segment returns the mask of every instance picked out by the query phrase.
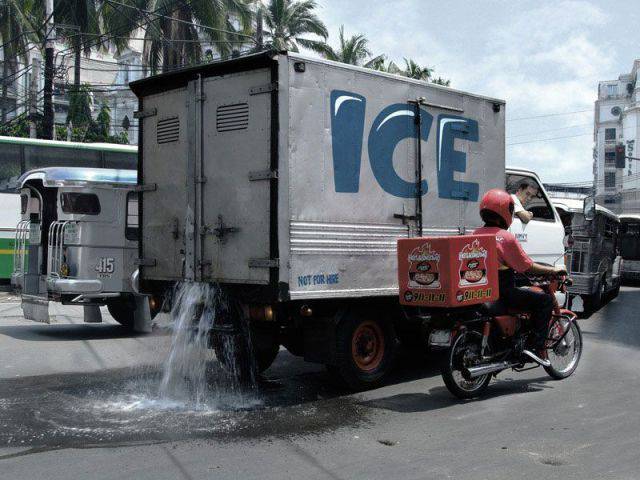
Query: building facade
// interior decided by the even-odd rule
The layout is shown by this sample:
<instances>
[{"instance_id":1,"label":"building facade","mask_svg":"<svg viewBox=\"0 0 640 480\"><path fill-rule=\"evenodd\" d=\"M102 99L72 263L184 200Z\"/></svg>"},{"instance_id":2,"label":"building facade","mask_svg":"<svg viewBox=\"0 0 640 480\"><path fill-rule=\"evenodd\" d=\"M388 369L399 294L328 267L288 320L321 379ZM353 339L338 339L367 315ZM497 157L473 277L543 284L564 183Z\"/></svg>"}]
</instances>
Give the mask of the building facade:
<instances>
[{"instance_id":1,"label":"building facade","mask_svg":"<svg viewBox=\"0 0 640 480\"><path fill-rule=\"evenodd\" d=\"M126 132L131 144L137 144L137 121L132 114L137 108L137 100L127 83L144 77L141 51L128 48L119 55L95 50L88 56L83 55L81 59L81 84L86 85L90 91L92 115L95 119L103 103L110 108L111 121L109 133L114 136ZM0 99L1 105L5 105L3 116L3 121L9 121L18 116L29 113L35 107L37 112L42 113L44 83L43 60L39 49L31 49L29 65L19 63L12 67L14 74L3 75L6 86ZM74 56L65 44L56 44L54 57L55 71L53 90L54 124L58 127L67 125L67 117L69 109L69 93L73 83L74 69Z\"/></svg>"},{"instance_id":2,"label":"building facade","mask_svg":"<svg viewBox=\"0 0 640 480\"><path fill-rule=\"evenodd\" d=\"M615 80L598 82L598 97L595 103L594 130L594 177L598 202L616 212L640 210L640 204L636 200L640 195L635 195L640 189L640 162L634 159L640 137L640 84L637 80L640 64L640 60L635 60L630 73L622 74ZM615 149L624 147L624 154L618 152L618 162ZM623 162L620 161L622 156L626 157Z\"/></svg>"}]
</instances>

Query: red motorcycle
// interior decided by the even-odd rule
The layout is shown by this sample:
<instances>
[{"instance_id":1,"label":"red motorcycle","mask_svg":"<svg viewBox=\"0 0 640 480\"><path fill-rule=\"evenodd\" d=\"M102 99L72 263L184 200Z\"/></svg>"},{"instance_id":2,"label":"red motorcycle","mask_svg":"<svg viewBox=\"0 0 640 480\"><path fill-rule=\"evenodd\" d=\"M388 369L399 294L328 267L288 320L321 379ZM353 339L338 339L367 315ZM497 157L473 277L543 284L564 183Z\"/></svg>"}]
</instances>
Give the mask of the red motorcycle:
<instances>
[{"instance_id":1,"label":"red motorcycle","mask_svg":"<svg viewBox=\"0 0 640 480\"><path fill-rule=\"evenodd\" d=\"M440 322L442 327L455 318L453 328L434 329L430 336L430 345L437 347L447 347L441 369L443 379L449 391L457 397L466 399L480 396L487 389L492 377L505 370L523 371L540 366L554 379L568 378L576 369L582 353L582 334L574 313L559 306L555 296L556 291L566 292L566 287L572 283L568 278L538 278L530 278L531 288L546 292L554 298L554 310L549 323L545 354L540 358L529 349L533 339L533 326L528 313L517 311L502 311L499 302L492 305L481 305L472 312L453 312Z\"/></svg>"}]
</instances>

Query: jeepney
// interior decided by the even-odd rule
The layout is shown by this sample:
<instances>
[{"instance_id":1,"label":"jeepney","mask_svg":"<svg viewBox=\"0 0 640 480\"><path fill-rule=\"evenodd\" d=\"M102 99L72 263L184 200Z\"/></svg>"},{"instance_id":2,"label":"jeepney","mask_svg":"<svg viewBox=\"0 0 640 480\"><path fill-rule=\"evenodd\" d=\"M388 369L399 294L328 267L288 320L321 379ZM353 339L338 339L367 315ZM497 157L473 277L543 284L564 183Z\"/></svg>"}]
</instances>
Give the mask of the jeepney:
<instances>
[{"instance_id":1,"label":"jeepney","mask_svg":"<svg viewBox=\"0 0 640 480\"><path fill-rule=\"evenodd\" d=\"M623 259L622 268L622 279L625 281L635 281L640 280L640 214L635 214L628 213L619 215L621 223L620 228L620 253Z\"/></svg>"},{"instance_id":2,"label":"jeepney","mask_svg":"<svg viewBox=\"0 0 640 480\"><path fill-rule=\"evenodd\" d=\"M568 289L570 297L570 308L575 311L596 311L606 300L617 297L620 289L621 279L620 273L621 261L619 253L618 235L620 220L613 212L599 205L592 206L590 213L585 214L585 200L571 198L553 198L554 205L562 220L566 231L565 244L567 249L566 262L567 268L574 284Z\"/></svg>"},{"instance_id":3,"label":"jeepney","mask_svg":"<svg viewBox=\"0 0 640 480\"><path fill-rule=\"evenodd\" d=\"M50 301L71 305L84 306L84 322L93 323L102 321L99 307L106 305L111 316L118 322L137 331L150 331L154 299L135 293L134 287L138 241L138 203L136 187L137 175L135 170L65 167L52 167L28 171L18 180L21 203L21 221L17 224L12 279L13 288L20 293L25 318L46 323L50 322L48 307Z\"/></svg>"}]
</instances>

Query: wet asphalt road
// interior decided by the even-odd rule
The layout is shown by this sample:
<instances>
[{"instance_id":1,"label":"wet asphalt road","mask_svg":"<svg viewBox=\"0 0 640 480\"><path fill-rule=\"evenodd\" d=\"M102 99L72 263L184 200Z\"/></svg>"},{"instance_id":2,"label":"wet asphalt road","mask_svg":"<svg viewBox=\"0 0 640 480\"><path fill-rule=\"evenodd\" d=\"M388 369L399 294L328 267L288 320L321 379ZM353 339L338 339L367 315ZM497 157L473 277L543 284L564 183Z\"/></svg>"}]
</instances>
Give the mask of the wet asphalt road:
<instances>
[{"instance_id":1,"label":"wet asphalt road","mask_svg":"<svg viewBox=\"0 0 640 480\"><path fill-rule=\"evenodd\" d=\"M396 478L589 478L640 479L640 317L640 289L625 287L619 297L590 318L581 321L586 349L576 374L565 381L552 381L540 368L523 373L503 373L492 383L485 399L468 402L455 401L445 389L431 357L406 356L388 386L354 396L334 387L321 366L307 364L283 351L256 390L232 388L226 383L214 387L206 407L185 409L157 396L162 360L167 351L169 337L160 330L149 336L128 336L110 321L103 325L82 325L77 312L61 314L59 325L41 326L20 319L16 304L0 303L0 479L104 478L222 478L303 478L307 479ZM211 381L218 382L220 372L212 366Z\"/></svg>"}]
</instances>

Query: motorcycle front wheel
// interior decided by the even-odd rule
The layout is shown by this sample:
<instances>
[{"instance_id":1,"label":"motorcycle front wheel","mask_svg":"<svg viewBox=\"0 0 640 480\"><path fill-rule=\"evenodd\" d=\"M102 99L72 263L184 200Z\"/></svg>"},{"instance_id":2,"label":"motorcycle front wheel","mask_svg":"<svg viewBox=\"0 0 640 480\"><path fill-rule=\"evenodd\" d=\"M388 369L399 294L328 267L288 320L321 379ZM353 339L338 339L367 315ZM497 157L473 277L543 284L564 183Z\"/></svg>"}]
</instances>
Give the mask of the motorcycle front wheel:
<instances>
[{"instance_id":1,"label":"motorcycle front wheel","mask_svg":"<svg viewBox=\"0 0 640 480\"><path fill-rule=\"evenodd\" d=\"M547 356L552 365L543 368L553 378L558 380L566 378L573 374L577 367L582 353L583 346L581 330L576 321L571 322L568 318L563 317L558 317L550 325L547 337L549 348L547 348ZM562 336L568 327L570 329L562 339Z\"/></svg>"},{"instance_id":2,"label":"motorcycle front wheel","mask_svg":"<svg viewBox=\"0 0 640 480\"><path fill-rule=\"evenodd\" d=\"M452 346L446 351L441 368L441 373L445 384L448 390L455 396L462 399L466 399L478 397L485 391L489 384L491 379L491 374L484 375L474 378L468 378L463 373L463 369L472 365L480 356L482 337L480 333L473 331L465 331L456 337Z\"/></svg>"}]
</instances>

